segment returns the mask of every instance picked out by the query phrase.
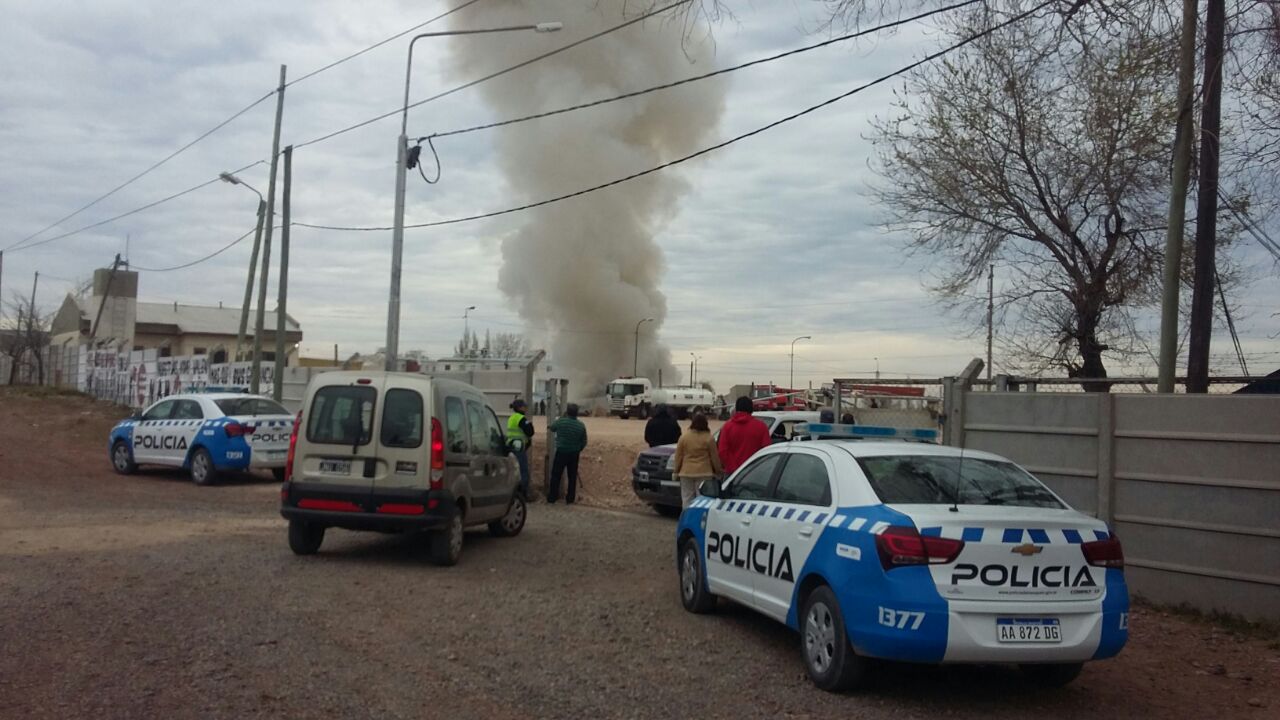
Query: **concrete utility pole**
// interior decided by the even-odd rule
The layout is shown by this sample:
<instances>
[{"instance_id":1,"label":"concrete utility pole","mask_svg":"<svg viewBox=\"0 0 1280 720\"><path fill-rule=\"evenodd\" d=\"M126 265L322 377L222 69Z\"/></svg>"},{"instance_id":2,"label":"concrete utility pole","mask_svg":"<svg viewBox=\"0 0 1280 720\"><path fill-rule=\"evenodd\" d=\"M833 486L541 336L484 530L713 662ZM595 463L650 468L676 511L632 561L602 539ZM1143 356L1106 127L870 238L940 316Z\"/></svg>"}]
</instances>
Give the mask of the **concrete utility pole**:
<instances>
[{"instance_id":1,"label":"concrete utility pole","mask_svg":"<svg viewBox=\"0 0 1280 720\"><path fill-rule=\"evenodd\" d=\"M654 318L646 318L637 322L635 330L634 355L633 364L633 377L638 377L638 358L639 336L639 330L641 325L646 322L653 322Z\"/></svg>"},{"instance_id":2,"label":"concrete utility pole","mask_svg":"<svg viewBox=\"0 0 1280 720\"><path fill-rule=\"evenodd\" d=\"M1197 0L1183 0L1182 24L1179 61L1178 92L1180 103L1176 129L1172 168L1170 198L1166 236L1158 374L1158 393L1174 393L1176 372L1181 256L1191 155L1193 94L1197 29Z\"/></svg>"},{"instance_id":3,"label":"concrete utility pole","mask_svg":"<svg viewBox=\"0 0 1280 720\"><path fill-rule=\"evenodd\" d=\"M3 274L3 250L0 250L0 321L3 317L3 294L2 290ZM2 324L0 324L0 328L2 328Z\"/></svg>"},{"instance_id":4,"label":"concrete utility pole","mask_svg":"<svg viewBox=\"0 0 1280 720\"><path fill-rule=\"evenodd\" d=\"M994 301L994 264L989 266L988 289L987 325L986 364L986 379L990 380L992 375L993 333Z\"/></svg>"},{"instance_id":5,"label":"concrete utility pole","mask_svg":"<svg viewBox=\"0 0 1280 720\"><path fill-rule=\"evenodd\" d=\"M254 345L250 390L254 395L260 392L262 341L265 319L265 300L267 289L269 271L270 249L274 223L274 205L277 175L280 153L280 138L286 80L286 67L283 63L280 67L279 84L277 92L277 109L275 118L264 233L262 248L262 270L260 275L257 314L255 326Z\"/></svg>"},{"instance_id":6,"label":"concrete utility pole","mask_svg":"<svg viewBox=\"0 0 1280 720\"><path fill-rule=\"evenodd\" d=\"M1209 362L1213 317L1216 240L1219 180L1220 121L1225 32L1225 0L1208 0L1205 30L1203 93L1197 207L1195 258L1186 389L1188 393L1206 393L1208 388Z\"/></svg>"},{"instance_id":7,"label":"concrete utility pole","mask_svg":"<svg viewBox=\"0 0 1280 720\"><path fill-rule=\"evenodd\" d=\"M477 307L473 305L465 308L463 317L464 321L464 341L469 337L469 312Z\"/></svg>"},{"instance_id":8,"label":"concrete utility pole","mask_svg":"<svg viewBox=\"0 0 1280 720\"><path fill-rule=\"evenodd\" d=\"M291 206L291 161L293 146L291 145L284 149L284 173L282 197L282 222L280 272L278 284L277 315L273 380L273 398L278 402L282 401L283 378L285 365L287 324L286 320Z\"/></svg>"},{"instance_id":9,"label":"concrete utility pole","mask_svg":"<svg viewBox=\"0 0 1280 720\"><path fill-rule=\"evenodd\" d=\"M30 307L28 315L27 331L29 339L34 329L34 323L36 312L36 296L38 285L39 272L35 271L33 281L33 287L30 302Z\"/></svg>"},{"instance_id":10,"label":"concrete utility pole","mask_svg":"<svg viewBox=\"0 0 1280 720\"><path fill-rule=\"evenodd\" d=\"M238 362L242 359L242 350L247 332L247 325L251 307L253 287L263 232L263 225L267 206L264 198L256 189L236 176L223 171L219 177L225 182L235 185L241 185L255 194L259 199L257 211L257 222L241 312L239 321L235 352L231 361Z\"/></svg>"},{"instance_id":11,"label":"concrete utility pole","mask_svg":"<svg viewBox=\"0 0 1280 720\"><path fill-rule=\"evenodd\" d=\"M525 31L533 31L542 33L559 31L562 27L561 22L544 22L535 24L472 30L461 30L425 33L414 36L409 43L405 77L404 101L401 113L402 119L401 131L396 144L396 168L390 284L388 309L385 370L392 371L398 370L398 350L400 315L401 285L406 185L408 161L407 115L409 108L409 102L414 44L420 39L432 37Z\"/></svg>"},{"instance_id":12,"label":"concrete utility pole","mask_svg":"<svg viewBox=\"0 0 1280 720\"><path fill-rule=\"evenodd\" d=\"M95 319L91 327L90 340L91 345L96 338L96 334L99 327L100 320L107 301L110 296L110 292L116 272L122 263L121 256L117 254L108 275L102 301L99 305L96 314Z\"/></svg>"},{"instance_id":13,"label":"concrete utility pole","mask_svg":"<svg viewBox=\"0 0 1280 720\"><path fill-rule=\"evenodd\" d=\"M790 361L790 378L788 387L788 391L794 389L794 353L795 343L800 340L812 340L811 336L801 336L796 338L791 342Z\"/></svg>"}]
</instances>

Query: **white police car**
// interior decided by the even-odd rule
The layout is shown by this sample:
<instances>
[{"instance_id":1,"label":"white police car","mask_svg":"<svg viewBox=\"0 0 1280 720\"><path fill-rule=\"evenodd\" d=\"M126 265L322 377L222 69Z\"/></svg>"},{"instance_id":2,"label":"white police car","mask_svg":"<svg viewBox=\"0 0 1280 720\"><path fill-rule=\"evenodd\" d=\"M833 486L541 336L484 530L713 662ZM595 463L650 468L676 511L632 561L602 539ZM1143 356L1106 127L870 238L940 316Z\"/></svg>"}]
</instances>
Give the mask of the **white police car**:
<instances>
[{"instance_id":1,"label":"white police car","mask_svg":"<svg viewBox=\"0 0 1280 720\"><path fill-rule=\"evenodd\" d=\"M192 480L200 486L215 482L220 471L269 469L283 481L289 443L295 419L282 405L268 398L243 394L174 394L155 403L145 410L117 424L109 434L109 453L114 470L122 474L132 474L140 464L180 467L189 470Z\"/></svg>"},{"instance_id":2,"label":"white police car","mask_svg":"<svg viewBox=\"0 0 1280 720\"><path fill-rule=\"evenodd\" d=\"M800 631L803 656L811 679L822 689L841 690L861 683L870 658L927 663L1017 663L1029 679L1050 686L1068 683L1077 676L1084 661L1114 656L1126 643L1129 601L1120 543L1103 522L1074 510L1022 468L995 454L899 440L827 439L774 445L763 450L721 484L710 482L682 516L676 532L682 604L691 612L708 612L719 595L753 608ZM902 435L892 429L809 424L810 431L853 437ZM925 439L934 431L913 431Z\"/></svg>"}]
</instances>

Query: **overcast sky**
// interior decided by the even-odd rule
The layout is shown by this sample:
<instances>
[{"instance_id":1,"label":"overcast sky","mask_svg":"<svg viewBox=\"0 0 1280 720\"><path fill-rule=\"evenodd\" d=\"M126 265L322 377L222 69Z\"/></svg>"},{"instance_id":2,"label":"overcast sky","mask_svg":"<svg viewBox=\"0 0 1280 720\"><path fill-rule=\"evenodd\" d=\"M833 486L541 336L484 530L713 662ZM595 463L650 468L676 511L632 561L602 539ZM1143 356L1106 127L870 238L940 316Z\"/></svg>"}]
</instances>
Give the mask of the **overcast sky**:
<instances>
[{"instance_id":1,"label":"overcast sky","mask_svg":"<svg viewBox=\"0 0 1280 720\"><path fill-rule=\"evenodd\" d=\"M952 374L984 350L984 339L956 317L947 316L926 292L927 259L904 257L900 239L877 228L880 214L868 194L869 118L885 109L890 89L884 86L676 169L688 185L675 217L656 239L665 254L664 290L670 312L663 334L677 366L701 354L701 374L723 388L737 382L787 381L789 340L803 334L794 362L797 385L875 372L932 376ZM273 89L282 62L293 79L430 18L461 1L328 0L261 2L4 0L0 46L0 143L5 161L0 172L0 247L9 247L141 171ZM245 189L216 182L186 196L91 230L4 257L3 295L29 291L33 271L41 272L38 302L52 310L69 289L122 252L139 268L162 268L197 259L252 229L257 200ZM471 328L499 332L525 329L497 289L498 241L519 221L511 217L407 232L401 348L446 355L462 331L462 309L472 304ZM289 312L302 323L306 356L372 352L384 343L390 232L339 232L293 229ZM832 96L930 51L937 37L919 27L873 43L835 47L732 74L716 138L730 137ZM379 226L391 224L397 121L394 117L295 152L293 220L317 224ZM287 89L282 144L302 143L398 107L407 39L398 40ZM47 238L109 218L270 156L273 97L149 175L36 239ZM521 133L518 126L440 141L443 177L437 186L410 176L407 220L412 223L497 210L517 203L503 182L496 156L497 132ZM822 3L728 1L738 18L715 27L716 63L723 66L812 42ZM141 272L140 300L239 306L252 242L245 241L210 261L179 272ZM1238 327L1255 372L1280 367L1279 280L1270 261L1253 244L1242 242L1241 259L1257 269ZM472 89L410 111L410 134L427 134L500 118ZM444 44L424 42L415 51L415 100L474 78L479 72L451 66ZM1230 338L1215 336L1215 367L1231 374ZM240 174L265 193L266 163ZM565 41L564 34L543 36L547 50ZM467 39L478 44L504 42L493 36Z\"/></svg>"}]
</instances>

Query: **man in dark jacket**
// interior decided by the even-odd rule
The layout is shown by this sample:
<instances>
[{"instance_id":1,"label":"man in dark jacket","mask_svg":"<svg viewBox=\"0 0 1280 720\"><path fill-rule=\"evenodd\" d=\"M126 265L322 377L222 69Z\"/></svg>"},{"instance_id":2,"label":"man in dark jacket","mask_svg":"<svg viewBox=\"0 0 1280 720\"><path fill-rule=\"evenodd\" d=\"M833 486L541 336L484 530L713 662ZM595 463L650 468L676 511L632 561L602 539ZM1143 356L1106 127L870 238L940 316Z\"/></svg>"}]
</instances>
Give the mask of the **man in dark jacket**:
<instances>
[{"instance_id":1,"label":"man in dark jacket","mask_svg":"<svg viewBox=\"0 0 1280 720\"><path fill-rule=\"evenodd\" d=\"M664 404L657 406L654 416L647 422L645 430L645 440L650 447L677 443L681 435L681 429L676 419L671 416L669 408Z\"/></svg>"},{"instance_id":2,"label":"man in dark jacket","mask_svg":"<svg viewBox=\"0 0 1280 720\"><path fill-rule=\"evenodd\" d=\"M721 428L718 443L718 449L725 474L729 475L746 462L757 451L771 444L770 432L765 423L752 416L752 403L750 398L742 396L736 399L734 415Z\"/></svg>"}]
</instances>

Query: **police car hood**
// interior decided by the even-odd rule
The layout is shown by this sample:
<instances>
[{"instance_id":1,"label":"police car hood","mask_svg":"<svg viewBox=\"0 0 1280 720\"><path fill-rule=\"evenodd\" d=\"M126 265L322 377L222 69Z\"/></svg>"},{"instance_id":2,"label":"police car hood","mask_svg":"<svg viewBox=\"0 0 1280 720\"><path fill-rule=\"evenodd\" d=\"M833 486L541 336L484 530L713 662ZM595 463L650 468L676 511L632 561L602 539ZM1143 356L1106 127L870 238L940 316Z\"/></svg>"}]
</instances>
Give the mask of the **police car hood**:
<instances>
[{"instance_id":1,"label":"police car hood","mask_svg":"<svg viewBox=\"0 0 1280 720\"><path fill-rule=\"evenodd\" d=\"M953 512L950 505L920 505L901 504L887 506L909 517L922 535L962 540L965 545L952 563L929 565L939 595L946 599L999 601L1098 600L1105 592L1105 570L1087 564L1081 548L1082 543L1108 538L1106 524L1075 510L1008 506L961 505Z\"/></svg>"}]
</instances>

